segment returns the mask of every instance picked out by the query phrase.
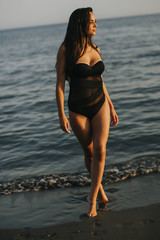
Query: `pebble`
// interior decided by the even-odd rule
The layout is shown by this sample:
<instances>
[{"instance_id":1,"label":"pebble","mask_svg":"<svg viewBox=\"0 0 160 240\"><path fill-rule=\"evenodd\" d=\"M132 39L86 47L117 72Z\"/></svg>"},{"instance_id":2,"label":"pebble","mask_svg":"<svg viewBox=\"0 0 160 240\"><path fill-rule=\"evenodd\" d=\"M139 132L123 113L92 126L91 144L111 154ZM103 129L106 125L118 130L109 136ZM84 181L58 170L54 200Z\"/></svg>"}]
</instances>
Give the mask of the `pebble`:
<instances>
[{"instance_id":1,"label":"pebble","mask_svg":"<svg viewBox=\"0 0 160 240\"><path fill-rule=\"evenodd\" d=\"M86 186L90 184L91 180L89 174L86 172L80 172L76 173L70 173L52 174L44 176L33 177L26 179L15 179L11 181L5 182L0 182L0 194L6 195L14 193L19 193L23 192L36 191L59 188L65 188L75 186ZM144 156L140 158L135 159L129 162L120 163L107 166L107 170L105 170L103 180L105 184L117 182L125 180L129 178L138 176L139 175L149 174L153 172L160 172L160 155L155 155L151 156Z\"/></svg>"}]
</instances>

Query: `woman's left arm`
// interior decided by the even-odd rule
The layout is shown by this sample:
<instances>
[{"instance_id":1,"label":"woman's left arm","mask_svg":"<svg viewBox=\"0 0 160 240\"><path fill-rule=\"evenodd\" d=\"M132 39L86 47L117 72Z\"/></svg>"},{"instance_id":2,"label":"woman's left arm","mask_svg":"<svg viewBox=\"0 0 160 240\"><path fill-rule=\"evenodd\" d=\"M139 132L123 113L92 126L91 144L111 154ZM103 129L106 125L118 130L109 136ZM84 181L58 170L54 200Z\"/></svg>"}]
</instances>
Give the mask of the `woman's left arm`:
<instances>
[{"instance_id":1,"label":"woman's left arm","mask_svg":"<svg viewBox=\"0 0 160 240\"><path fill-rule=\"evenodd\" d=\"M111 126L115 126L119 123L118 116L115 111L113 104L110 98L106 87L103 81L103 87L104 93L106 97L106 98L108 101L110 108L111 122Z\"/></svg>"}]
</instances>

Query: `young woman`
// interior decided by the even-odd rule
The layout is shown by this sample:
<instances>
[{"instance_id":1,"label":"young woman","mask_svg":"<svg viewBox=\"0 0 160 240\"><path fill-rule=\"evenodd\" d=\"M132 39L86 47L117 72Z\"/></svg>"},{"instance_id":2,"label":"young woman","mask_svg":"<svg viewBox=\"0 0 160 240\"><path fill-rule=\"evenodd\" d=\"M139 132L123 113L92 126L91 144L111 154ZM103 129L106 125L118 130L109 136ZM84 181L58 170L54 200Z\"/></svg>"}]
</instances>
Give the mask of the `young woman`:
<instances>
[{"instance_id":1,"label":"young woman","mask_svg":"<svg viewBox=\"0 0 160 240\"><path fill-rule=\"evenodd\" d=\"M110 124L115 127L118 123L118 118L106 88L102 79L102 74L104 70L104 64L101 58L100 49L92 43L92 38L96 33L97 23L96 25L96 20L91 8L81 8L74 11L71 15L69 21L65 38L58 51L56 67L57 73L56 95L60 125L60 126L63 131L70 133L69 127L69 122L64 112L64 96L65 80L69 80L70 90L68 101L69 115L70 123L74 133L81 145L84 151L85 166L91 175L91 187L88 199L89 206L88 213L89 218L97 215L96 206L96 200L98 199L99 204L105 206L108 201L108 199L104 191L101 183L105 164L106 146L108 138Z\"/></svg>"}]
</instances>

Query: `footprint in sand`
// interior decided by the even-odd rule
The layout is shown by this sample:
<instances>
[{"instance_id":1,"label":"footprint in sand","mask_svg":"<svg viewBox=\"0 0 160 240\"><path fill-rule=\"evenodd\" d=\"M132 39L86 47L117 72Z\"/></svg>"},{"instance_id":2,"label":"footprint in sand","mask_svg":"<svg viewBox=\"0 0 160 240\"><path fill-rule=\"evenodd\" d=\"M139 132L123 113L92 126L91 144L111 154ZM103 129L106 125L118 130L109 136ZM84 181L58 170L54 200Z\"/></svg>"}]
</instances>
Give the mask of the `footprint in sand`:
<instances>
[{"instance_id":1,"label":"footprint in sand","mask_svg":"<svg viewBox=\"0 0 160 240\"><path fill-rule=\"evenodd\" d=\"M151 219L146 219L142 222L145 224L155 223L155 221Z\"/></svg>"},{"instance_id":2,"label":"footprint in sand","mask_svg":"<svg viewBox=\"0 0 160 240\"><path fill-rule=\"evenodd\" d=\"M96 232L96 231L92 231L90 232L91 236L96 237L100 235Z\"/></svg>"}]
</instances>

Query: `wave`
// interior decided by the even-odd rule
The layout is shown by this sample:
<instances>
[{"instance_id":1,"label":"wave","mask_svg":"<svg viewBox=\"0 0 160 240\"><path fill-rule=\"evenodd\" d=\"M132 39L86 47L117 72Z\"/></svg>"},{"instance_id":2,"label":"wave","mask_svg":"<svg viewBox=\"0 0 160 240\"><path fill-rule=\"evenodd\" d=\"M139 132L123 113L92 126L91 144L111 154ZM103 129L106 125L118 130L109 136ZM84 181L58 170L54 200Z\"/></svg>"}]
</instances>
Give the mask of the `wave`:
<instances>
[{"instance_id":1,"label":"wave","mask_svg":"<svg viewBox=\"0 0 160 240\"><path fill-rule=\"evenodd\" d=\"M14 75L23 73L24 70L17 70L10 72L10 75Z\"/></svg>"},{"instance_id":2,"label":"wave","mask_svg":"<svg viewBox=\"0 0 160 240\"><path fill-rule=\"evenodd\" d=\"M91 182L89 174L85 170L84 172L68 173L62 173L54 174L39 176L32 177L23 179L23 178L14 179L10 181L6 182L0 182L0 194L6 195L14 193L45 190L50 189L64 188L78 186L88 186ZM149 155L138 157L130 161L111 165L107 166L107 170L104 171L103 182L104 185L121 181L138 176L153 173L160 173L160 157L159 153L154 155Z\"/></svg>"},{"instance_id":3,"label":"wave","mask_svg":"<svg viewBox=\"0 0 160 240\"><path fill-rule=\"evenodd\" d=\"M137 58L152 57L159 57L160 55L160 51L158 50L156 51L152 51L142 54L137 55Z\"/></svg>"}]
</instances>

